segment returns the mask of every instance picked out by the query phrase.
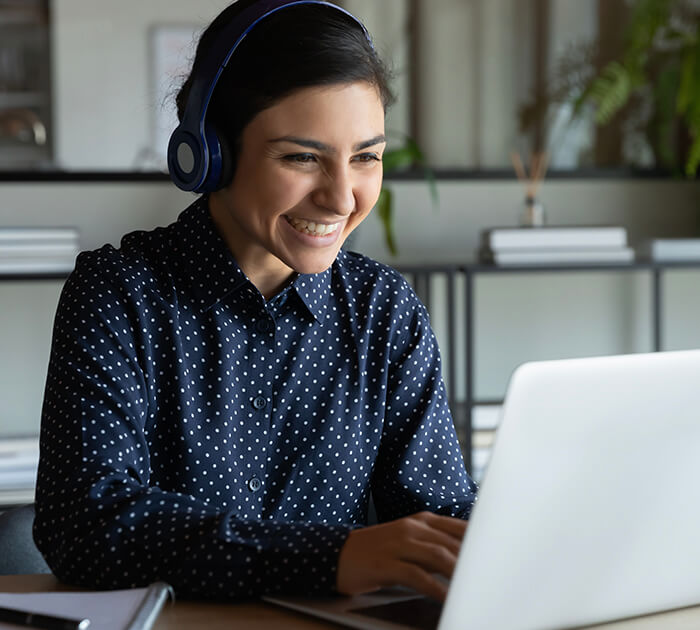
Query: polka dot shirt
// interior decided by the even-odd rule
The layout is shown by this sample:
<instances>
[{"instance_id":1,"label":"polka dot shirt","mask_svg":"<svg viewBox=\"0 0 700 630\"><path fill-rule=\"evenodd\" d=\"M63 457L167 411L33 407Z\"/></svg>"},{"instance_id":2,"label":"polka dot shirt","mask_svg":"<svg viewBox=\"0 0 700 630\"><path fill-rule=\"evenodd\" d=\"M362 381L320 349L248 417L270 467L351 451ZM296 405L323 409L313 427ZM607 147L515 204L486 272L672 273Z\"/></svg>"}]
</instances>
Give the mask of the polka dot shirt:
<instances>
[{"instance_id":1,"label":"polka dot shirt","mask_svg":"<svg viewBox=\"0 0 700 630\"><path fill-rule=\"evenodd\" d=\"M168 227L126 235L118 250L108 245L78 257L76 268L64 286L56 316L42 417L40 462L36 494L35 540L57 577L67 582L94 588L121 588L165 579L184 597L231 599L271 593L329 593L335 587L337 558L349 531L366 523L370 491L381 522L424 510L467 518L475 497L475 486L466 472L446 401L438 349L423 305L398 273L358 254L341 251L330 269L316 275L297 275L273 298L266 301L237 265L210 218L205 197L198 200Z\"/></svg>"}]
</instances>

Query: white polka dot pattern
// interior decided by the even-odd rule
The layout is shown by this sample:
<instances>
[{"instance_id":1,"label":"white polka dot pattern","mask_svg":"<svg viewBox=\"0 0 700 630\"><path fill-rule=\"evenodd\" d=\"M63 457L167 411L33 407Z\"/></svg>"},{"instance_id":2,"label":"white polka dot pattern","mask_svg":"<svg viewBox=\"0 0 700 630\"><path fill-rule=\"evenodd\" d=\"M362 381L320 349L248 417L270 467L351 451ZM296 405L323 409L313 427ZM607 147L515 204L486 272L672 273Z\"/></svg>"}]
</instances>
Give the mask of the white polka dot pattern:
<instances>
[{"instance_id":1,"label":"white polka dot pattern","mask_svg":"<svg viewBox=\"0 0 700 630\"><path fill-rule=\"evenodd\" d=\"M118 250L109 246L79 255L76 269L64 287L57 313L43 410L35 540L56 575L68 583L105 588L129 587L164 578L184 597L239 598L274 592L332 592L338 555L350 530L366 523L369 492L373 493L380 521L426 510L467 518L477 490L466 472L446 402L437 346L423 305L398 273L362 256L341 251L330 270L316 275L298 275L275 297L267 302L240 270L213 226L204 197L191 205L172 226L127 235Z\"/></svg>"}]
</instances>

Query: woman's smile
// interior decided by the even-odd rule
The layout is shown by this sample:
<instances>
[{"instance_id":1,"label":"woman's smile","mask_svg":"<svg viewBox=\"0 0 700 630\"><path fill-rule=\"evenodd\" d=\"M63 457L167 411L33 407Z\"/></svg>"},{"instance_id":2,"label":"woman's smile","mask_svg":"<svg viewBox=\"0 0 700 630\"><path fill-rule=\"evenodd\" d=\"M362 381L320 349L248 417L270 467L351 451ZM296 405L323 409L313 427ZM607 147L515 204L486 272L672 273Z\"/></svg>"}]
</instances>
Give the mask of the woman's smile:
<instances>
[{"instance_id":1,"label":"woman's smile","mask_svg":"<svg viewBox=\"0 0 700 630\"><path fill-rule=\"evenodd\" d=\"M303 233L313 236L326 236L336 231L340 224L339 222L331 223L326 223L299 218L285 216L286 220L297 230Z\"/></svg>"},{"instance_id":2,"label":"woman's smile","mask_svg":"<svg viewBox=\"0 0 700 630\"><path fill-rule=\"evenodd\" d=\"M346 221L331 223L326 223L316 222L309 220L289 217L285 215L284 222L285 226L297 241L299 246L315 248L327 248L335 245L342 234L342 229L338 229L347 222Z\"/></svg>"}]
</instances>

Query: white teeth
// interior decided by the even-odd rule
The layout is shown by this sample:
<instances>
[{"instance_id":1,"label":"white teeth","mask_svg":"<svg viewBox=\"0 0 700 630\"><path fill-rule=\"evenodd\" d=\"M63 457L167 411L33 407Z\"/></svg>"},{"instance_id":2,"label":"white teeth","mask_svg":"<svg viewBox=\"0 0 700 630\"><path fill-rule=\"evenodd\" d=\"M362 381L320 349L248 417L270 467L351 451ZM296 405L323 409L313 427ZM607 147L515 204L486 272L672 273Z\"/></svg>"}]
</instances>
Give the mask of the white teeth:
<instances>
[{"instance_id":1,"label":"white teeth","mask_svg":"<svg viewBox=\"0 0 700 630\"><path fill-rule=\"evenodd\" d=\"M292 226L298 231L315 236L324 236L332 233L337 229L339 224L323 224L296 218L290 218L289 221Z\"/></svg>"}]
</instances>

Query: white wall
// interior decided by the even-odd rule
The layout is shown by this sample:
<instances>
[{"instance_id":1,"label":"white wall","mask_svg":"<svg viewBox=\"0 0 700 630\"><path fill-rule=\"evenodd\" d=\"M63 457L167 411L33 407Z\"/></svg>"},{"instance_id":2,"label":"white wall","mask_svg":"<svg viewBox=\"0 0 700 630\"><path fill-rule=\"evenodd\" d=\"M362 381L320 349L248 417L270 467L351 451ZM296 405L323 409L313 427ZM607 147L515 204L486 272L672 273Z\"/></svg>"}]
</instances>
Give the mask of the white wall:
<instances>
[{"instance_id":1,"label":"white wall","mask_svg":"<svg viewBox=\"0 0 700 630\"><path fill-rule=\"evenodd\" d=\"M338 3L357 17L361 19L373 37L373 41L382 59L386 60L394 74L392 88L398 100L389 111L386 122L387 130L400 134L407 133L410 128L409 113L409 74L408 70L409 58L409 43L406 35L408 31L408 8L406 0L384 0L380 2L363 0L344 0Z\"/></svg>"},{"instance_id":2,"label":"white wall","mask_svg":"<svg viewBox=\"0 0 700 630\"><path fill-rule=\"evenodd\" d=\"M639 274L582 274L570 275L500 275L480 278L476 284L476 394L482 397L500 397L510 373L517 363L532 358L643 351L650 348L649 310L650 296L648 278ZM483 228L514 224L523 190L513 181L444 181L439 184L440 209L433 211L424 182L391 182L396 196L397 227L400 256L393 262L384 250L379 222L371 215L361 227L352 247L390 264L461 262L472 257ZM78 225L84 250L109 242L116 245L124 232L169 224L194 197L167 183L0 183L0 226ZM572 180L548 182L542 191L551 223L625 224L634 242L649 236L674 236L697 234L700 211L700 182L620 180ZM35 433L38 429L52 323L61 281L0 283L0 423L0 435ZM668 278L667 348L700 347L700 327L696 313L700 312L700 272L678 271ZM432 319L445 354L454 346L461 352L463 341L446 339L444 309L436 309ZM461 397L464 374L460 367L454 392Z\"/></svg>"},{"instance_id":3,"label":"white wall","mask_svg":"<svg viewBox=\"0 0 700 630\"><path fill-rule=\"evenodd\" d=\"M159 137L154 125L159 110L172 108L172 99L163 102L163 89L175 93L181 81L164 76L155 76L152 50L153 28L165 25L186 25L196 34L227 4L229 0L120 0L116 2L97 2L93 0L52 0L52 68L56 165L67 170L153 170L159 163L141 158ZM424 120L419 141L433 166L508 167L509 153L518 140L516 112L518 103L529 95L531 67L526 61L531 44L524 38L530 3L523 0L425 0L421 3L418 27L422 44L418 73L421 90L418 107ZM401 97L389 114L387 128L405 133L409 131L408 0L344 0L343 4L367 24L382 55L395 63L395 90ZM193 58L195 40L185 56ZM575 0L558 0L565 8ZM562 30L565 34L575 27L575 23ZM155 148L163 152L165 141ZM592 0L581 3L590 9Z\"/></svg>"},{"instance_id":4,"label":"white wall","mask_svg":"<svg viewBox=\"0 0 700 630\"><path fill-rule=\"evenodd\" d=\"M153 27L165 25L192 25L194 29L203 27L223 8L231 2L224 0L203 0L180 2L169 0L121 0L114 2L87 0L53 0L51 25L53 94L56 159L58 167L73 170L133 170L138 153L151 145L153 138L153 121L161 104L156 101L157 86L163 77L153 77L150 32ZM179 84L173 81L173 90Z\"/></svg>"}]
</instances>

